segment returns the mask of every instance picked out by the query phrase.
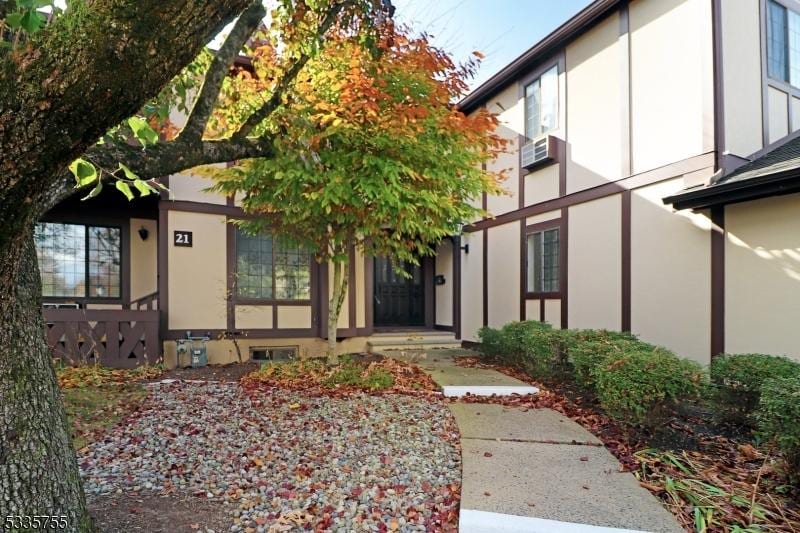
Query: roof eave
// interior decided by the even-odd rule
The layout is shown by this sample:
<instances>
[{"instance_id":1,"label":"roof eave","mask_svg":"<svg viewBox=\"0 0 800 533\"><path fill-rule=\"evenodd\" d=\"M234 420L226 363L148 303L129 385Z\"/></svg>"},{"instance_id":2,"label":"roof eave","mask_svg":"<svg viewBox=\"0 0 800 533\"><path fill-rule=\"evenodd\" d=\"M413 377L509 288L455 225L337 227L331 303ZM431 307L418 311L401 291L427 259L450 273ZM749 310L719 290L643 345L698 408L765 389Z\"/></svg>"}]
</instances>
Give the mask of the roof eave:
<instances>
[{"instance_id":1,"label":"roof eave","mask_svg":"<svg viewBox=\"0 0 800 533\"><path fill-rule=\"evenodd\" d=\"M800 192L800 167L776 174L716 185L697 190L680 193L663 198L663 204L672 205L676 210L709 208L714 206L730 204L786 194Z\"/></svg>"},{"instance_id":2,"label":"roof eave","mask_svg":"<svg viewBox=\"0 0 800 533\"><path fill-rule=\"evenodd\" d=\"M544 60L556 50L585 30L599 19L607 15L610 10L620 4L624 0L596 0L553 31L482 84L459 102L458 107L463 113L469 113L481 105L487 99L501 90L516 78L540 61Z\"/></svg>"}]
</instances>

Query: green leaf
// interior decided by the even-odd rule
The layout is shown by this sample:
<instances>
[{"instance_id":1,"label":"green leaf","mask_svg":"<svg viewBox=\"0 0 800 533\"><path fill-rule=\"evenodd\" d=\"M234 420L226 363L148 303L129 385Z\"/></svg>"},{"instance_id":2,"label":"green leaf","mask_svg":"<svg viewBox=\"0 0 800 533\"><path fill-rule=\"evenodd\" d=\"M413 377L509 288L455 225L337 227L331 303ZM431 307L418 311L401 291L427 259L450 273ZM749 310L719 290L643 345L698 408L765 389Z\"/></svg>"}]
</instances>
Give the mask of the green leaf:
<instances>
[{"instance_id":1,"label":"green leaf","mask_svg":"<svg viewBox=\"0 0 800 533\"><path fill-rule=\"evenodd\" d=\"M119 169L121 169L125 175L126 178L132 181L138 180L139 178L129 167L122 163L119 163Z\"/></svg>"},{"instance_id":2,"label":"green leaf","mask_svg":"<svg viewBox=\"0 0 800 533\"><path fill-rule=\"evenodd\" d=\"M149 145L157 143L159 138L157 132L142 118L134 116L128 119L127 122L137 140L145 147Z\"/></svg>"},{"instance_id":3,"label":"green leaf","mask_svg":"<svg viewBox=\"0 0 800 533\"><path fill-rule=\"evenodd\" d=\"M97 183L95 187L91 190L89 194L81 199L81 201L84 201L95 197L99 195L102 190L103 186L103 184L102 180L97 180Z\"/></svg>"},{"instance_id":4,"label":"green leaf","mask_svg":"<svg viewBox=\"0 0 800 533\"><path fill-rule=\"evenodd\" d=\"M93 164L83 159L79 158L74 161L70 164L69 169L72 172L76 179L76 187L83 187L93 182L97 179L98 175L97 171Z\"/></svg>"},{"instance_id":5,"label":"green leaf","mask_svg":"<svg viewBox=\"0 0 800 533\"><path fill-rule=\"evenodd\" d=\"M146 182L140 179L133 180L134 187L139 191L141 196L145 196L155 192L155 190Z\"/></svg>"},{"instance_id":6,"label":"green leaf","mask_svg":"<svg viewBox=\"0 0 800 533\"><path fill-rule=\"evenodd\" d=\"M21 26L21 22L23 17L23 13L18 12L6 14L5 23L13 30L19 29Z\"/></svg>"},{"instance_id":7,"label":"green leaf","mask_svg":"<svg viewBox=\"0 0 800 533\"><path fill-rule=\"evenodd\" d=\"M45 20L45 18L37 12L33 10L30 10L25 12L21 19L20 24L23 29L28 33L32 34L38 31L41 27Z\"/></svg>"},{"instance_id":8,"label":"green leaf","mask_svg":"<svg viewBox=\"0 0 800 533\"><path fill-rule=\"evenodd\" d=\"M120 180L116 180L116 188L125 195L128 200L130 201L135 197L130 187L127 182Z\"/></svg>"}]
</instances>

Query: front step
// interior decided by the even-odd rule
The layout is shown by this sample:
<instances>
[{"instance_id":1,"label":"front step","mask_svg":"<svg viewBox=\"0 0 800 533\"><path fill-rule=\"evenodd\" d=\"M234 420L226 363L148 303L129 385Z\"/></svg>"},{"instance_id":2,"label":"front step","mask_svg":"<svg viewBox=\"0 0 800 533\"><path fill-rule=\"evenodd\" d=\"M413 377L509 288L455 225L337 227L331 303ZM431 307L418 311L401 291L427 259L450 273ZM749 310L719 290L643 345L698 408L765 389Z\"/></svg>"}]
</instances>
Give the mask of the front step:
<instances>
[{"instance_id":1,"label":"front step","mask_svg":"<svg viewBox=\"0 0 800 533\"><path fill-rule=\"evenodd\" d=\"M399 332L379 333L371 336L367 342L367 348L369 352L379 351L402 350L422 350L456 348L461 348L461 343L455 337L453 333L434 331L425 331L413 332Z\"/></svg>"}]
</instances>

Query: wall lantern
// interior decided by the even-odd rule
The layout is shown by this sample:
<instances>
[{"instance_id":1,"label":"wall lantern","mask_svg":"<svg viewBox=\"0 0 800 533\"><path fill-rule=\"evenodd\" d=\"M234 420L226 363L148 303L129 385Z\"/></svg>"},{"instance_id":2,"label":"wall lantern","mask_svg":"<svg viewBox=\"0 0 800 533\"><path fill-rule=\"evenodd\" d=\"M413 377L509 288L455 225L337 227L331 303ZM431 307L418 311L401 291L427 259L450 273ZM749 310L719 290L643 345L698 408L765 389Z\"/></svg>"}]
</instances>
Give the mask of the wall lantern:
<instances>
[{"instance_id":1,"label":"wall lantern","mask_svg":"<svg viewBox=\"0 0 800 533\"><path fill-rule=\"evenodd\" d=\"M142 226L138 231L138 233L140 237L143 241L146 241L149 235L149 230L146 228Z\"/></svg>"}]
</instances>

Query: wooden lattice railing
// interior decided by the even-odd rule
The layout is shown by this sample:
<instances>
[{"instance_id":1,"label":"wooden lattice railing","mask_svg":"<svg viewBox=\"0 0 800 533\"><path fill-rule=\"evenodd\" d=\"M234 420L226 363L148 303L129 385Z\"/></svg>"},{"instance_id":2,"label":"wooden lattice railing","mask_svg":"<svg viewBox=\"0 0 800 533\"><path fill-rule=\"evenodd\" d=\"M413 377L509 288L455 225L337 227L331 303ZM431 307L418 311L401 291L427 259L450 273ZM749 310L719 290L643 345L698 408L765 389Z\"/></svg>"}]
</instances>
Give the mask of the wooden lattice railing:
<instances>
[{"instance_id":1,"label":"wooden lattice railing","mask_svg":"<svg viewBox=\"0 0 800 533\"><path fill-rule=\"evenodd\" d=\"M103 310L69 309L44 309L48 343L52 350L54 357L61 358L71 363L96 363L113 368L129 368L148 363L155 363L159 358L161 351L159 336L159 311L151 310Z\"/></svg>"},{"instance_id":2,"label":"wooden lattice railing","mask_svg":"<svg viewBox=\"0 0 800 533\"><path fill-rule=\"evenodd\" d=\"M159 296L158 292L155 292L131 301L129 308L135 310L154 310L158 309L159 300Z\"/></svg>"}]
</instances>

